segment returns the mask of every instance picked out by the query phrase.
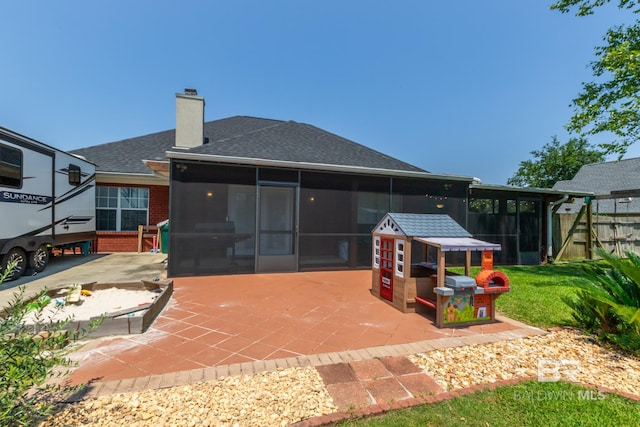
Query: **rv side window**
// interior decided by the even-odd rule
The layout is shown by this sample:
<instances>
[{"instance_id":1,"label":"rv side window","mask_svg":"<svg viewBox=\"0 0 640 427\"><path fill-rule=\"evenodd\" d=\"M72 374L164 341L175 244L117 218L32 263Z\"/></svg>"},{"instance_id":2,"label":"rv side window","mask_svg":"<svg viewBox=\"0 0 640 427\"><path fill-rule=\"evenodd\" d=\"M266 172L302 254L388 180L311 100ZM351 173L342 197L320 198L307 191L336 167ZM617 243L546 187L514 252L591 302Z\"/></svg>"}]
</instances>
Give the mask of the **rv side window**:
<instances>
[{"instance_id":1,"label":"rv side window","mask_svg":"<svg viewBox=\"0 0 640 427\"><path fill-rule=\"evenodd\" d=\"M76 186L80 185L81 181L81 171L80 167L77 166L69 163L68 172L69 184L72 185Z\"/></svg>"},{"instance_id":2,"label":"rv side window","mask_svg":"<svg viewBox=\"0 0 640 427\"><path fill-rule=\"evenodd\" d=\"M20 150L4 145L0 144L0 186L20 188L22 187L22 170L23 160L22 153Z\"/></svg>"}]
</instances>

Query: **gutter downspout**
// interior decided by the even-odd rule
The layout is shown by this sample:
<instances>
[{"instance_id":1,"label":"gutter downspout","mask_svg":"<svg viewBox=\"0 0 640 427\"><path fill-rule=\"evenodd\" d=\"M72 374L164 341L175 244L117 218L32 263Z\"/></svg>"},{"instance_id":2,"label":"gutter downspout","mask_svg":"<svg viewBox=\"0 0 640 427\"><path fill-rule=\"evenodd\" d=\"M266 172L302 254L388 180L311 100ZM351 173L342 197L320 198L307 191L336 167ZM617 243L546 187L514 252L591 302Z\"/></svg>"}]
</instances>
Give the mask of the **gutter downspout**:
<instances>
[{"instance_id":1,"label":"gutter downspout","mask_svg":"<svg viewBox=\"0 0 640 427\"><path fill-rule=\"evenodd\" d=\"M553 208L564 203L569 200L569 195L565 194L562 198L556 201L550 203L547 207L547 263L553 263L553 256L552 233L552 220Z\"/></svg>"}]
</instances>

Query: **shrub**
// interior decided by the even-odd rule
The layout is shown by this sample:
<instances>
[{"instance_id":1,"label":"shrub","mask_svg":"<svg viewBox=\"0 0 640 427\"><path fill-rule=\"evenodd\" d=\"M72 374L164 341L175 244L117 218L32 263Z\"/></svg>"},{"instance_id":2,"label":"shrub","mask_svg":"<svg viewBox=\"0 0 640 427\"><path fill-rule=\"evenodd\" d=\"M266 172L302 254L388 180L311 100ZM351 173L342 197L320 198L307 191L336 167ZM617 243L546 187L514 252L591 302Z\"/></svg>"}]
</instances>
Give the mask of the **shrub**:
<instances>
[{"instance_id":1,"label":"shrub","mask_svg":"<svg viewBox=\"0 0 640 427\"><path fill-rule=\"evenodd\" d=\"M37 418L45 416L51 409L55 398L61 393L69 393L77 388L63 387L46 384L47 380L56 375L66 375L69 369L60 370L71 366L72 362L65 354L64 349L71 342L85 335L88 331L73 331L67 332L65 328L73 318L68 317L63 320L43 319L43 310L50 300L45 288L33 297L25 299L25 287L21 287L14 295L9 305L0 314L0 425L5 426L32 425ZM26 325L25 316L32 312L35 319L34 324ZM0 284L12 270L10 265L0 275Z\"/></svg>"},{"instance_id":2,"label":"shrub","mask_svg":"<svg viewBox=\"0 0 640 427\"><path fill-rule=\"evenodd\" d=\"M597 334L602 338L618 345L624 349L640 353L640 256L631 252L626 252L626 258L622 258L599 249L598 254L604 262L588 266L584 269L590 283L578 285L577 298L564 300L573 310L573 317L577 324L589 331Z\"/></svg>"}]
</instances>

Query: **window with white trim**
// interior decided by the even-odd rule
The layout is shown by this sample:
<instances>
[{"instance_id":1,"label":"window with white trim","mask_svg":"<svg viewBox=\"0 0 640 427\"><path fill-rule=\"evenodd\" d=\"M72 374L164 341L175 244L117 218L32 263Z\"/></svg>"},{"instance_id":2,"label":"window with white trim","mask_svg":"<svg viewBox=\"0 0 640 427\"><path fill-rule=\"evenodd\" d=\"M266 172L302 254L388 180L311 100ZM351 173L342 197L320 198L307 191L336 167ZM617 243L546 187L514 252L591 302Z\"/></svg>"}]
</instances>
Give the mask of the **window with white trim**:
<instances>
[{"instance_id":1,"label":"window with white trim","mask_svg":"<svg viewBox=\"0 0 640 427\"><path fill-rule=\"evenodd\" d=\"M374 236L373 255L374 264L373 267L375 268L379 268L380 266L380 236Z\"/></svg>"},{"instance_id":2,"label":"window with white trim","mask_svg":"<svg viewBox=\"0 0 640 427\"><path fill-rule=\"evenodd\" d=\"M137 231L139 225L148 225L149 190L147 188L96 186L96 229L99 231Z\"/></svg>"},{"instance_id":3,"label":"window with white trim","mask_svg":"<svg viewBox=\"0 0 640 427\"><path fill-rule=\"evenodd\" d=\"M404 277L404 264L405 246L406 242L400 239L396 239L395 246L395 274L399 277Z\"/></svg>"}]
</instances>

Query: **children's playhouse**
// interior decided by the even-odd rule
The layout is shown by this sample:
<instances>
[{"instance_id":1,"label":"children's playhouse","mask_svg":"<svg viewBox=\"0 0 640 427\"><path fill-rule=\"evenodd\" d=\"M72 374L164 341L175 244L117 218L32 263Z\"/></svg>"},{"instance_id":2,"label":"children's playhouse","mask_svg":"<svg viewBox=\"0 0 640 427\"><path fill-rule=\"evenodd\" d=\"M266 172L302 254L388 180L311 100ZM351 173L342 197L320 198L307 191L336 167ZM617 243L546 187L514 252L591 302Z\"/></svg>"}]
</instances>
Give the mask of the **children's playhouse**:
<instances>
[{"instance_id":1,"label":"children's playhouse","mask_svg":"<svg viewBox=\"0 0 640 427\"><path fill-rule=\"evenodd\" d=\"M438 328L495 322L495 301L498 296L510 290L508 277L502 272L493 269L493 251L502 249L500 245L473 239L471 234L446 214L419 214L387 213L373 231L372 294L405 313L428 311L435 312L435 323ZM464 260L464 276L446 270L446 253L461 252L457 257ZM473 251L481 251L482 269L475 278L469 277Z\"/></svg>"}]
</instances>

